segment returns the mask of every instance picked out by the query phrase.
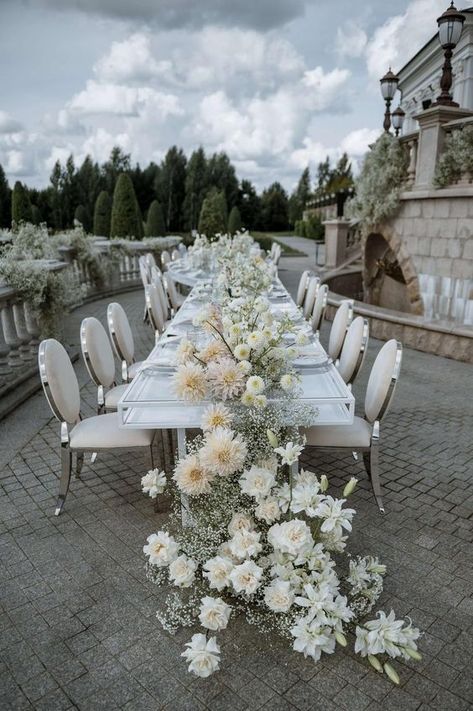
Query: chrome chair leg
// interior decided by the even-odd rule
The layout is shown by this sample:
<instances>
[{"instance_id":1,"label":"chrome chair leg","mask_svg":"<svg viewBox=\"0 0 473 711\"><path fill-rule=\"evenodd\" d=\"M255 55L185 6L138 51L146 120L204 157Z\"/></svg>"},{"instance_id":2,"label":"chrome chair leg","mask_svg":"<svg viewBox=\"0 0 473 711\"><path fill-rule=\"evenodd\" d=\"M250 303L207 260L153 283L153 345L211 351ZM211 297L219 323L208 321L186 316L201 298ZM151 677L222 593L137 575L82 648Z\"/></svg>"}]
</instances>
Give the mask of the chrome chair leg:
<instances>
[{"instance_id":1,"label":"chrome chair leg","mask_svg":"<svg viewBox=\"0 0 473 711\"><path fill-rule=\"evenodd\" d=\"M363 458L366 470L370 478L373 491L380 513L385 513L382 497L382 495L379 474L379 447L377 443L372 444L369 452L364 453Z\"/></svg>"},{"instance_id":2,"label":"chrome chair leg","mask_svg":"<svg viewBox=\"0 0 473 711\"><path fill-rule=\"evenodd\" d=\"M90 463L93 464L94 464L97 458L98 454L97 452L93 452L91 455Z\"/></svg>"},{"instance_id":3,"label":"chrome chair leg","mask_svg":"<svg viewBox=\"0 0 473 711\"><path fill-rule=\"evenodd\" d=\"M78 452L76 456L76 478L80 478L83 466L84 460L84 453L82 452Z\"/></svg>"},{"instance_id":4,"label":"chrome chair leg","mask_svg":"<svg viewBox=\"0 0 473 711\"><path fill-rule=\"evenodd\" d=\"M68 445L61 445L61 476L59 484L59 491L57 503L54 515L59 516L62 511L68 491L70 483L72 464L72 453Z\"/></svg>"},{"instance_id":5,"label":"chrome chair leg","mask_svg":"<svg viewBox=\"0 0 473 711\"><path fill-rule=\"evenodd\" d=\"M358 452L354 451L352 451L352 455L354 460L357 461L359 461L359 456Z\"/></svg>"}]
</instances>

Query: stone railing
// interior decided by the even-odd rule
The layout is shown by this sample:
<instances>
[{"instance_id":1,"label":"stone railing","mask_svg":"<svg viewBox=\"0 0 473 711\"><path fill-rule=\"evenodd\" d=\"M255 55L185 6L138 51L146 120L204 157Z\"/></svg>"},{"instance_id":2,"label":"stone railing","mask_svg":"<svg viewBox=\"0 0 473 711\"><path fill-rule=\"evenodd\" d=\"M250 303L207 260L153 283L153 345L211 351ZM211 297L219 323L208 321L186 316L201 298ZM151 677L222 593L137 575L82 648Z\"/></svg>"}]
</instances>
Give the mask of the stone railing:
<instances>
[{"instance_id":1,"label":"stone railing","mask_svg":"<svg viewBox=\"0 0 473 711\"><path fill-rule=\"evenodd\" d=\"M409 153L409 162L405 184L405 189L409 190L414 186L416 179L416 170L419 135L419 131L416 131L401 137L400 142L406 146Z\"/></svg>"},{"instance_id":2,"label":"stone railing","mask_svg":"<svg viewBox=\"0 0 473 711\"><path fill-rule=\"evenodd\" d=\"M40 384L37 375L37 351L41 335L36 316L30 305L12 288L2 282L0 276L0 418L9 412L31 393ZM182 240L178 237L169 237L143 242L131 242L123 240L98 240L94 242L104 277L100 283L95 283L88 267L79 261L73 249L66 247L59 248L61 260L44 260L44 268L50 271L66 271L68 280L71 285L71 293L78 293L78 298L71 308L76 308L85 302L136 288L141 285L138 257L148 252L153 253L159 265L160 253L165 249L173 249ZM34 383L28 386L23 384L33 379Z\"/></svg>"}]
</instances>

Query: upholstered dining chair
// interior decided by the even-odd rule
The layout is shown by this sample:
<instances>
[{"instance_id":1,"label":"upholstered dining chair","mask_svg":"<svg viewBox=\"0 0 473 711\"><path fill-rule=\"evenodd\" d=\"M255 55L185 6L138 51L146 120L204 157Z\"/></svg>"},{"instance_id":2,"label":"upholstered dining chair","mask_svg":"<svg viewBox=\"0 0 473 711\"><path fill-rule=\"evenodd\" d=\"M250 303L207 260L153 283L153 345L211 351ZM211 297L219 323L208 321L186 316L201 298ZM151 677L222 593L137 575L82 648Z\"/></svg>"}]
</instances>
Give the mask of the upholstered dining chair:
<instances>
[{"instance_id":1,"label":"upholstered dining chair","mask_svg":"<svg viewBox=\"0 0 473 711\"><path fill-rule=\"evenodd\" d=\"M364 407L365 412L364 418L355 416L353 424L349 425L343 425L311 427L301 430L306 437L306 448L310 450L327 450L344 452L363 453L364 464L369 477L377 504L381 513L385 511L383 504L379 472L379 458L380 424L390 405L399 376L402 358L402 345L393 338L383 345L376 358L371 371L366 391Z\"/></svg>"},{"instance_id":2,"label":"upholstered dining chair","mask_svg":"<svg viewBox=\"0 0 473 711\"><path fill-rule=\"evenodd\" d=\"M341 352L348 328L353 318L353 300L343 300L340 304L333 320L330 332L328 348L328 353L334 362L339 358Z\"/></svg>"},{"instance_id":3,"label":"upholstered dining chair","mask_svg":"<svg viewBox=\"0 0 473 711\"><path fill-rule=\"evenodd\" d=\"M147 260L146 255L141 255L138 260L139 264L140 276L144 290L150 282L151 276L151 271ZM146 306L145 304L143 316L143 322L147 323L146 322L148 317Z\"/></svg>"},{"instance_id":4,"label":"upholstered dining chair","mask_svg":"<svg viewBox=\"0 0 473 711\"><path fill-rule=\"evenodd\" d=\"M118 302L113 302L108 305L107 312L107 321L110 338L114 350L121 363L121 372L122 380L126 383L130 382L133 378L142 362L136 362L134 357L135 349L133 336L127 315L122 306Z\"/></svg>"},{"instance_id":5,"label":"upholstered dining chair","mask_svg":"<svg viewBox=\"0 0 473 711\"><path fill-rule=\"evenodd\" d=\"M124 429L119 427L119 417L117 413L110 413L81 419L80 410L80 396L79 385L69 357L63 346L56 339L47 339L40 343L38 355L39 371L44 393L54 415L61 423L60 436L61 474L55 516L59 515L62 511L69 488L72 468L72 454L76 453L76 475L80 476L85 452L96 452L101 450L116 449L145 448L149 453L151 468L154 468L152 446L154 430Z\"/></svg>"},{"instance_id":6,"label":"upholstered dining chair","mask_svg":"<svg viewBox=\"0 0 473 711\"><path fill-rule=\"evenodd\" d=\"M146 262L149 272L150 276L151 274L151 268L156 265L156 261L154 256L152 252L148 252L144 255L145 257Z\"/></svg>"},{"instance_id":7,"label":"upholstered dining chair","mask_svg":"<svg viewBox=\"0 0 473 711\"><path fill-rule=\"evenodd\" d=\"M174 281L169 272L168 271L164 277L164 283L171 306L174 313L175 314L179 309L182 305L185 299L183 295L178 292Z\"/></svg>"},{"instance_id":8,"label":"upholstered dining chair","mask_svg":"<svg viewBox=\"0 0 473 711\"><path fill-rule=\"evenodd\" d=\"M320 278L313 275L309 277L306 293L302 308L304 318L309 319L312 313L316 298L318 289L320 284Z\"/></svg>"},{"instance_id":9,"label":"upholstered dining chair","mask_svg":"<svg viewBox=\"0 0 473 711\"><path fill-rule=\"evenodd\" d=\"M97 387L97 414L112 411L116 411L118 402L120 398L126 389L127 385L116 385L115 376L115 361L113 352L107 332L99 320L94 317L88 317L82 320L80 331L80 338L82 354L86 368L91 379Z\"/></svg>"},{"instance_id":10,"label":"upholstered dining chair","mask_svg":"<svg viewBox=\"0 0 473 711\"><path fill-rule=\"evenodd\" d=\"M167 265L171 260L171 256L168 250L163 250L161 253L161 263L163 271L167 270Z\"/></svg>"},{"instance_id":11,"label":"upholstered dining chair","mask_svg":"<svg viewBox=\"0 0 473 711\"><path fill-rule=\"evenodd\" d=\"M338 362L338 370L346 384L350 387L355 380L362 367L366 354L369 338L369 325L368 320L358 315L352 322L348 328Z\"/></svg>"},{"instance_id":12,"label":"upholstered dining chair","mask_svg":"<svg viewBox=\"0 0 473 711\"><path fill-rule=\"evenodd\" d=\"M145 296L148 313L148 319L155 333L155 340L156 342L164 329L165 320L163 312L160 298L156 284L150 284L145 289Z\"/></svg>"},{"instance_id":13,"label":"upholstered dining chair","mask_svg":"<svg viewBox=\"0 0 473 711\"><path fill-rule=\"evenodd\" d=\"M151 283L156 285L161 303L162 309L163 314L166 322L169 319L171 310L169 301L164 284L164 278L162 272L157 268L152 268Z\"/></svg>"},{"instance_id":14,"label":"upholstered dining chair","mask_svg":"<svg viewBox=\"0 0 473 711\"><path fill-rule=\"evenodd\" d=\"M309 270L304 270L301 274L296 295L296 304L299 308L303 304L305 297L307 289L309 278L313 273Z\"/></svg>"},{"instance_id":15,"label":"upholstered dining chair","mask_svg":"<svg viewBox=\"0 0 473 711\"><path fill-rule=\"evenodd\" d=\"M271 257L274 265L277 267L279 263L282 252L281 246L277 243L273 242L271 253Z\"/></svg>"},{"instance_id":16,"label":"upholstered dining chair","mask_svg":"<svg viewBox=\"0 0 473 711\"><path fill-rule=\"evenodd\" d=\"M187 251L187 249L186 245L182 242L180 242L177 248L179 251L182 257L186 255Z\"/></svg>"},{"instance_id":17,"label":"upholstered dining chair","mask_svg":"<svg viewBox=\"0 0 473 711\"><path fill-rule=\"evenodd\" d=\"M177 248L176 248L172 250L171 258L173 262L181 258L181 254Z\"/></svg>"},{"instance_id":18,"label":"upholstered dining chair","mask_svg":"<svg viewBox=\"0 0 473 711\"><path fill-rule=\"evenodd\" d=\"M310 320L313 331L318 336L324 318L328 300L328 285L322 284L318 288Z\"/></svg>"}]
</instances>

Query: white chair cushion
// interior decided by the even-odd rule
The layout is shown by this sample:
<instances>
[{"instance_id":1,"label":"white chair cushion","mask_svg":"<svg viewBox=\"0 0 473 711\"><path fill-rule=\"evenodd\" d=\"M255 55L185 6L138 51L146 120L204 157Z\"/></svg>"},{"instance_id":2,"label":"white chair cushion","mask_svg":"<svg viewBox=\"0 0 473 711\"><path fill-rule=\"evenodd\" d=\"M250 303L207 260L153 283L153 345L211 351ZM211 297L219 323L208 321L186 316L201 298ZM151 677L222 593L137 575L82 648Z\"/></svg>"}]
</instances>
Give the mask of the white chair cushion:
<instances>
[{"instance_id":1,"label":"white chair cushion","mask_svg":"<svg viewBox=\"0 0 473 711\"><path fill-rule=\"evenodd\" d=\"M91 377L97 385L102 385L109 388L115 379L115 362L112 349L107 332L99 320L94 317L89 317L84 319L81 325L81 343L82 351L85 363Z\"/></svg>"},{"instance_id":2,"label":"white chair cushion","mask_svg":"<svg viewBox=\"0 0 473 711\"><path fill-rule=\"evenodd\" d=\"M372 429L371 425L365 420L359 417L355 417L353 424L349 425L329 426L316 426L308 428L302 430L302 434L305 434L307 438L307 446L335 448L340 447L345 447L349 448L358 447L369 447Z\"/></svg>"},{"instance_id":3,"label":"white chair cushion","mask_svg":"<svg viewBox=\"0 0 473 711\"><path fill-rule=\"evenodd\" d=\"M107 391L105 395L105 405L106 409L117 409L118 402L124 393L128 386L127 384L123 384L114 387Z\"/></svg>"},{"instance_id":4,"label":"white chair cushion","mask_svg":"<svg viewBox=\"0 0 473 711\"><path fill-rule=\"evenodd\" d=\"M96 450L114 448L142 447L151 445L154 434L154 430L130 429L124 429L119 426L120 420L118 413L111 413L92 417L80 421L70 432L70 445L72 449L91 449Z\"/></svg>"},{"instance_id":5,"label":"white chair cushion","mask_svg":"<svg viewBox=\"0 0 473 711\"><path fill-rule=\"evenodd\" d=\"M351 303L348 301L342 301L334 317L330 333L328 349L328 354L334 361L339 357L346 334L349 323Z\"/></svg>"},{"instance_id":6,"label":"white chair cushion","mask_svg":"<svg viewBox=\"0 0 473 711\"><path fill-rule=\"evenodd\" d=\"M128 374L130 378L134 378L137 373L143 362L144 361L138 361L136 362L131 364L128 368Z\"/></svg>"},{"instance_id":7,"label":"white chair cushion","mask_svg":"<svg viewBox=\"0 0 473 711\"><path fill-rule=\"evenodd\" d=\"M371 371L366 391L365 402L365 415L370 422L374 422L378 417L388 395L395 367L398 347L396 339L391 339L383 345L377 356Z\"/></svg>"}]
</instances>

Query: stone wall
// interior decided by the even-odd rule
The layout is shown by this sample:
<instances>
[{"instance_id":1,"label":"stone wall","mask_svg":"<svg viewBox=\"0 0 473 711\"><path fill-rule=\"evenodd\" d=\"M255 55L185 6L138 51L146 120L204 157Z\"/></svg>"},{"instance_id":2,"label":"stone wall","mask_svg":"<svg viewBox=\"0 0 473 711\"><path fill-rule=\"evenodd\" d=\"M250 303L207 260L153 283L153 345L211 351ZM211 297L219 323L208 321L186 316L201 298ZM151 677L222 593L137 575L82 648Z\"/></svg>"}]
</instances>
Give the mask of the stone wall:
<instances>
[{"instance_id":1,"label":"stone wall","mask_svg":"<svg viewBox=\"0 0 473 711\"><path fill-rule=\"evenodd\" d=\"M399 210L393 218L386 222L372 227L371 233L382 235L396 255L406 280L412 313L422 314L428 319L445 319L467 325L473 325L473 186L458 187L432 191L412 191L403 193Z\"/></svg>"}]
</instances>

